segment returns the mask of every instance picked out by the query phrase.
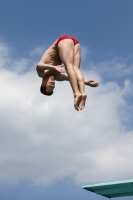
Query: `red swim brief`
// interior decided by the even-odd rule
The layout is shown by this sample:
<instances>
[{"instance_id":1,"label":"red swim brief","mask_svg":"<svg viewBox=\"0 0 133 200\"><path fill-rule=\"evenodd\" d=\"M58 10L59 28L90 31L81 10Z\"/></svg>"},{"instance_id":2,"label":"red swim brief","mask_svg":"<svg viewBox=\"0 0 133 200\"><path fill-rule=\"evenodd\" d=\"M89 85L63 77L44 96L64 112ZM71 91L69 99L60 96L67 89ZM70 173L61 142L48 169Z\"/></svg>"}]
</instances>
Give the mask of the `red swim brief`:
<instances>
[{"instance_id":1,"label":"red swim brief","mask_svg":"<svg viewBox=\"0 0 133 200\"><path fill-rule=\"evenodd\" d=\"M65 39L72 39L74 43L74 45L78 44L80 42L78 40L71 36L67 35L66 35L64 36L63 36L58 39L56 44L58 45L59 42Z\"/></svg>"}]
</instances>

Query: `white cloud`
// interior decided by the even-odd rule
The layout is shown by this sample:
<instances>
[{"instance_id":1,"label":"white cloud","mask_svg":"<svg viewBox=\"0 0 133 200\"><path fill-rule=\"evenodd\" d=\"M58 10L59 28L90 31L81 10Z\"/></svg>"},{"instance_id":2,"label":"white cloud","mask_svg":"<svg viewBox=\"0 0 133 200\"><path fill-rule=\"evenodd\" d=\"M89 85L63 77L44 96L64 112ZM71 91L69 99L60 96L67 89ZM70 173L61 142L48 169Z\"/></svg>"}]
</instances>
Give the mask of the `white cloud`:
<instances>
[{"instance_id":1,"label":"white cloud","mask_svg":"<svg viewBox=\"0 0 133 200\"><path fill-rule=\"evenodd\" d=\"M36 47L36 48L32 50L31 49L30 56L42 56L42 54L46 49L46 47Z\"/></svg>"},{"instance_id":2,"label":"white cloud","mask_svg":"<svg viewBox=\"0 0 133 200\"><path fill-rule=\"evenodd\" d=\"M19 73L24 73L27 69L27 67L29 71L31 67L33 65L33 61L26 58L17 59L13 59L11 56L11 49L8 44L1 42L0 43L0 69L5 69Z\"/></svg>"},{"instance_id":3,"label":"white cloud","mask_svg":"<svg viewBox=\"0 0 133 200\"><path fill-rule=\"evenodd\" d=\"M88 54L89 56L91 52L88 46L85 46L81 45L81 56L82 60L84 60L88 58Z\"/></svg>"},{"instance_id":4,"label":"white cloud","mask_svg":"<svg viewBox=\"0 0 133 200\"><path fill-rule=\"evenodd\" d=\"M3 58L3 67L0 68L0 157L0 184L15 184L22 180L30 181L35 184L40 184L47 185L57 180L61 180L66 177L68 177L77 183L85 185L90 183L97 182L116 180L132 178L133 174L132 172L133 164L132 158L133 144L133 130L127 132L122 120L129 115L126 112L127 105L126 98L132 94L132 90L129 80L125 80L123 88L114 82L104 82L99 74L94 71L84 71L86 78L101 82L99 88L85 88L88 95L86 106L84 110L79 112L75 111L73 105L73 97L71 89L68 82L57 83L53 96L49 97L43 96L39 91L41 80L37 75L34 68L22 74L12 70L4 68L5 58L1 56L0 63ZM17 63L18 69L22 67L22 60L14 60L7 54L8 60L12 60L13 63ZM24 68L28 67L28 62L23 62Z\"/></svg>"},{"instance_id":5,"label":"white cloud","mask_svg":"<svg viewBox=\"0 0 133 200\"><path fill-rule=\"evenodd\" d=\"M90 62L89 68L90 68L96 71L102 75L104 74L105 76L119 78L117 77L122 77L126 76L133 75L133 66L132 61L131 63L132 57L130 56L126 58L116 57L113 59L109 61L108 60L103 62L99 62L96 64L95 64L92 62Z\"/></svg>"}]
</instances>

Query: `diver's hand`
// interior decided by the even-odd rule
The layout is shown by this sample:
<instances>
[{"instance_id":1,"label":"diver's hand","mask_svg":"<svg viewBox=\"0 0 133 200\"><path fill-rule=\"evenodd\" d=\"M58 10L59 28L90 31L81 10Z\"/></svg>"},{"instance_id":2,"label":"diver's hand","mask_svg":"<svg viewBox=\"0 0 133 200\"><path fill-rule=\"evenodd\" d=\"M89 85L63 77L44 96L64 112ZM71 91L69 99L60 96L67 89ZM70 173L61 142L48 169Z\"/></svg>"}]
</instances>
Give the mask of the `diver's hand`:
<instances>
[{"instance_id":1,"label":"diver's hand","mask_svg":"<svg viewBox=\"0 0 133 200\"><path fill-rule=\"evenodd\" d=\"M88 80L90 81L85 81L85 85L87 85L91 87L96 87L100 84L98 83L93 81L95 80Z\"/></svg>"},{"instance_id":2,"label":"diver's hand","mask_svg":"<svg viewBox=\"0 0 133 200\"><path fill-rule=\"evenodd\" d=\"M54 66L55 70L61 73L64 73L66 71L63 69L62 68L63 65L56 65L58 66Z\"/></svg>"}]
</instances>

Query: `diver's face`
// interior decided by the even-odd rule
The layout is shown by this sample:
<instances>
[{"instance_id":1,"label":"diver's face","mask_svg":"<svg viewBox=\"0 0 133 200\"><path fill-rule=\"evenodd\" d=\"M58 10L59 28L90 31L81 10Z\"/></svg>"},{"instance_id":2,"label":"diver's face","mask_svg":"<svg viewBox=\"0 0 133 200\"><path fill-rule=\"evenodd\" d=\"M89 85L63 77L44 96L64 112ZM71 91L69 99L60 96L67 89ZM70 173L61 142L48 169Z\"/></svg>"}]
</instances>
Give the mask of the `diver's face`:
<instances>
[{"instance_id":1,"label":"diver's face","mask_svg":"<svg viewBox=\"0 0 133 200\"><path fill-rule=\"evenodd\" d=\"M49 76L46 83L46 91L49 92L53 91L55 87L55 81L54 76Z\"/></svg>"}]
</instances>

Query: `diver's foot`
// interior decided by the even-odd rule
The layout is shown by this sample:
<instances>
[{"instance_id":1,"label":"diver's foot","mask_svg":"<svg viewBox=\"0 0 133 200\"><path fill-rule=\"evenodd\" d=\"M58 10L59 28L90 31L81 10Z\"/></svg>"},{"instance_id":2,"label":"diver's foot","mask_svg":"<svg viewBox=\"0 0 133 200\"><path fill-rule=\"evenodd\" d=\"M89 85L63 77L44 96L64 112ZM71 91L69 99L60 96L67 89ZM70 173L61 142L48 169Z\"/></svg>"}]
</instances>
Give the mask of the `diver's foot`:
<instances>
[{"instance_id":1,"label":"diver's foot","mask_svg":"<svg viewBox=\"0 0 133 200\"><path fill-rule=\"evenodd\" d=\"M86 94L82 94L82 97L79 103L79 107L81 111L85 106L87 95Z\"/></svg>"},{"instance_id":2,"label":"diver's foot","mask_svg":"<svg viewBox=\"0 0 133 200\"><path fill-rule=\"evenodd\" d=\"M77 93L79 94L75 94L74 97L74 106L77 111L79 110L79 102L81 101L82 97L81 93Z\"/></svg>"}]
</instances>

